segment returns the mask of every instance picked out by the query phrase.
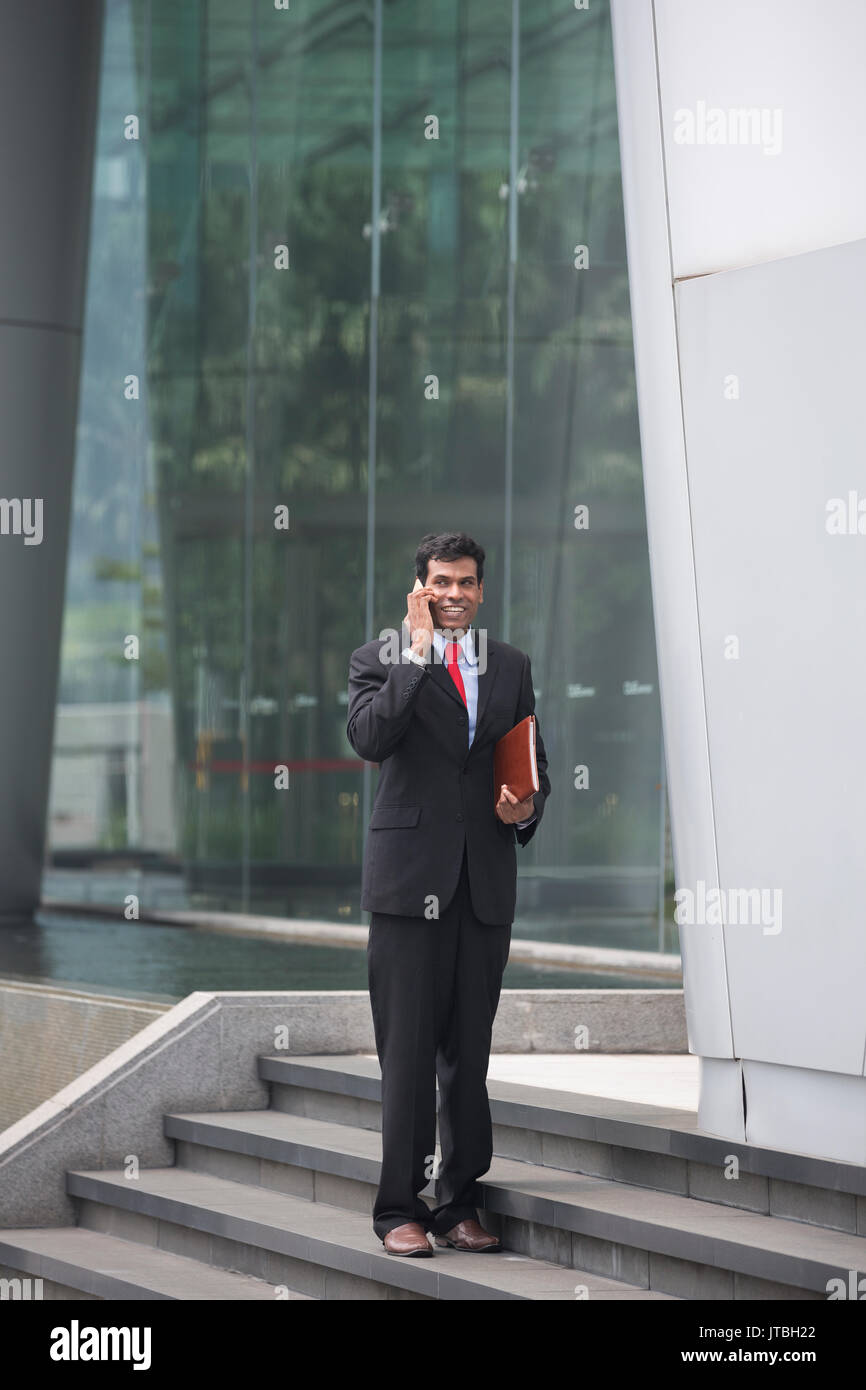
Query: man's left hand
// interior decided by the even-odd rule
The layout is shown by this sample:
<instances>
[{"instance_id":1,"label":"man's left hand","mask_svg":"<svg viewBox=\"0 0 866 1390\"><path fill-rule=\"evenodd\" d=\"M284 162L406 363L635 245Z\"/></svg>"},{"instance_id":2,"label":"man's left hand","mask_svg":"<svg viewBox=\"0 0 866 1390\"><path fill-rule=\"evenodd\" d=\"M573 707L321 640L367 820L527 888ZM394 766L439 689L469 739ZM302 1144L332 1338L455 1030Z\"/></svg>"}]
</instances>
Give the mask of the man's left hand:
<instances>
[{"instance_id":1,"label":"man's left hand","mask_svg":"<svg viewBox=\"0 0 866 1390\"><path fill-rule=\"evenodd\" d=\"M495 807L496 814L500 820L507 824L512 824L527 819L535 813L534 801L532 796L522 801L518 801L507 785L503 784L498 802Z\"/></svg>"}]
</instances>

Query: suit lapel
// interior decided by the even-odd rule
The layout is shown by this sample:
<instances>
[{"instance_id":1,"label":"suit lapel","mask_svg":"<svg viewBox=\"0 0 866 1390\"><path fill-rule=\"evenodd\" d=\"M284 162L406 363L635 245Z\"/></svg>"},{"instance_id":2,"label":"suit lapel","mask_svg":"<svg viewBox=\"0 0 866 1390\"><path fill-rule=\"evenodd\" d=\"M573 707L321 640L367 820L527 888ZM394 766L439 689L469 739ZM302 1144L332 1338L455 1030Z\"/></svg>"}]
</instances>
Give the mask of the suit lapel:
<instances>
[{"instance_id":1,"label":"suit lapel","mask_svg":"<svg viewBox=\"0 0 866 1390\"><path fill-rule=\"evenodd\" d=\"M431 679L447 696L455 701L461 709L465 709L463 702L451 677L444 663L434 650L431 654L428 670ZM409 646L409 630L404 618L402 626L404 636L403 645Z\"/></svg>"},{"instance_id":2,"label":"suit lapel","mask_svg":"<svg viewBox=\"0 0 866 1390\"><path fill-rule=\"evenodd\" d=\"M460 708L466 709L455 685L444 664L435 658L429 665L429 673L432 680L448 697L456 701Z\"/></svg>"},{"instance_id":3,"label":"suit lapel","mask_svg":"<svg viewBox=\"0 0 866 1390\"><path fill-rule=\"evenodd\" d=\"M485 670L478 673L478 692L475 736L472 747L476 746L489 698L498 671L499 657L488 639L485 654ZM437 657L429 665L429 673L432 680L448 697L456 702L460 708L464 708L463 701L443 661ZM480 656L478 630L473 626L471 630L477 660Z\"/></svg>"}]
</instances>

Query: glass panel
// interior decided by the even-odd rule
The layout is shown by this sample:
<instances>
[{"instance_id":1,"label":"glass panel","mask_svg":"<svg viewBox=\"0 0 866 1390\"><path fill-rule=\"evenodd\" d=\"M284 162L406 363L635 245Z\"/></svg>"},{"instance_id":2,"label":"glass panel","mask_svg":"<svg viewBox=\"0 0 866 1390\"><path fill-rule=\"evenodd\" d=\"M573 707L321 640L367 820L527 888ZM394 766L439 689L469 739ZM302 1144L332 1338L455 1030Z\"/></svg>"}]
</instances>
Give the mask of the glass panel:
<instances>
[{"instance_id":1,"label":"glass panel","mask_svg":"<svg viewBox=\"0 0 866 1390\"><path fill-rule=\"evenodd\" d=\"M153 167L147 156L149 88L141 65L149 44L146 8L117 3L106 8L75 473L49 820L49 844L56 873L47 890L57 897L102 896L122 909L127 894L142 893L152 902L179 882L176 872L145 884L143 871L156 860L176 869L178 814L174 776L174 717L163 609L163 558L160 547L154 462L150 441L148 350L150 299L173 274L169 264L155 265L148 246L147 208ZM97 883L83 870L94 863L106 870Z\"/></svg>"},{"instance_id":2,"label":"glass panel","mask_svg":"<svg viewBox=\"0 0 866 1390\"><path fill-rule=\"evenodd\" d=\"M347 670L352 648L402 619L416 545L426 531L465 529L486 547L484 626L530 654L553 788L541 831L519 857L522 882L515 934L650 949L660 944L657 910L665 844L659 710L632 355L609 15L603 0L582 11L545 1L451 0L276 10L271 0L125 1L107 7L74 507L52 793L47 895L120 901L137 888L147 908L170 903L359 923L360 862L376 772L358 761L345 736ZM130 112L140 119L140 138L127 138Z\"/></svg>"},{"instance_id":3,"label":"glass panel","mask_svg":"<svg viewBox=\"0 0 866 1390\"><path fill-rule=\"evenodd\" d=\"M541 727L556 774L542 829L522 857L524 928L567 930L569 939L648 947L656 944L660 841L660 717L631 338L610 23L606 5L571 14L554 3L523 5L520 35L516 274L514 318L513 524L508 542L511 546L510 641L531 653Z\"/></svg>"}]
</instances>

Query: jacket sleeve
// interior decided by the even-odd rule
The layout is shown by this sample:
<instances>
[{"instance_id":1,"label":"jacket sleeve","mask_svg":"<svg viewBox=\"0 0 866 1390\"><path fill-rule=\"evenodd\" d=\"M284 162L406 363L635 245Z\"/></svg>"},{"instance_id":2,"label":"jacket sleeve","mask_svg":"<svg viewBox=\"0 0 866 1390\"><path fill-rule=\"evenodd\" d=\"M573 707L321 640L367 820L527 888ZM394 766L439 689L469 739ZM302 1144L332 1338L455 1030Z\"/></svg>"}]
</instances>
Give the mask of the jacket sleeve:
<instances>
[{"instance_id":1,"label":"jacket sleeve","mask_svg":"<svg viewBox=\"0 0 866 1390\"><path fill-rule=\"evenodd\" d=\"M383 663L373 643L353 651L350 661L348 695L347 738L359 757L372 762L381 762L397 748L411 721L418 691L430 678L428 670L411 661Z\"/></svg>"},{"instance_id":2,"label":"jacket sleeve","mask_svg":"<svg viewBox=\"0 0 866 1390\"><path fill-rule=\"evenodd\" d=\"M540 786L540 790L532 794L536 817L530 824L522 828L515 827L516 840L524 847L529 842L537 830L542 818L546 799L550 792L550 783L547 772L548 762L536 715L536 754ZM522 674L521 689L516 718L517 722L536 712L530 660L527 655Z\"/></svg>"}]
</instances>

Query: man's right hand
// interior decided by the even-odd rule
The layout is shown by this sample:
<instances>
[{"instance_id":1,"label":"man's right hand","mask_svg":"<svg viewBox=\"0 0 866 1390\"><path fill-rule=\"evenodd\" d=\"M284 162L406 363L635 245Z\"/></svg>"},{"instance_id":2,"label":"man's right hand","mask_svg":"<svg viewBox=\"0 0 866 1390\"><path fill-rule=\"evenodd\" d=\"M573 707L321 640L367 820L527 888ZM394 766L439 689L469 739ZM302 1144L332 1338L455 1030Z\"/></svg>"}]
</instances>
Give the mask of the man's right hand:
<instances>
[{"instance_id":1,"label":"man's right hand","mask_svg":"<svg viewBox=\"0 0 866 1390\"><path fill-rule=\"evenodd\" d=\"M417 577L412 592L407 595L407 613L406 622L408 626L412 651L427 660L432 644L434 629L429 603L434 596L432 587L423 586Z\"/></svg>"}]
</instances>

